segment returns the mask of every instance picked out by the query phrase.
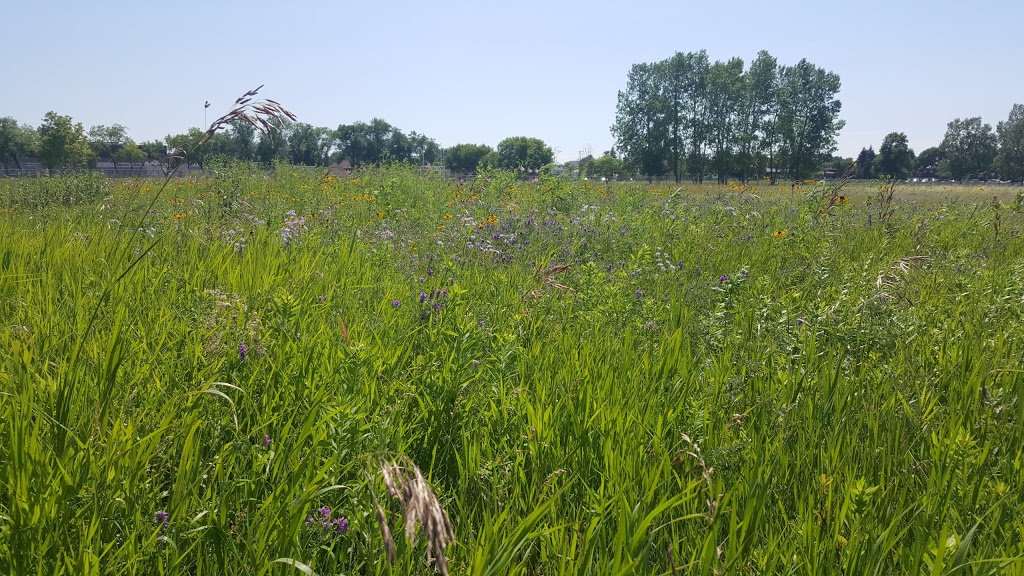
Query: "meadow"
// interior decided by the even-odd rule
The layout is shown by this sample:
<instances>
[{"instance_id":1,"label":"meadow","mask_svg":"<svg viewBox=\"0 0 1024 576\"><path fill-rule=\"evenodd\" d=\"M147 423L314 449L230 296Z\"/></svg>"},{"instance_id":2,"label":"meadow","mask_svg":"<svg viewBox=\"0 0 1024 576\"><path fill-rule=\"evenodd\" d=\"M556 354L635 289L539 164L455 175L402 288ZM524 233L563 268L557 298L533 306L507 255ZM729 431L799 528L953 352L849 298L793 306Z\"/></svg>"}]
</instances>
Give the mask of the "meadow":
<instances>
[{"instance_id":1,"label":"meadow","mask_svg":"<svg viewBox=\"0 0 1024 576\"><path fill-rule=\"evenodd\" d=\"M396 165L342 175L280 164L272 172L225 163L199 179L133 180L97 176L0 180L0 574L434 574L778 574L1024 574L1024 196L1013 188L903 186L890 195L879 183L778 185L603 183L548 177L529 183L496 171L466 183ZM421 474L452 525L454 540L444 551L446 569L430 549L434 521L409 522L409 494L388 484L382 462Z\"/></svg>"}]
</instances>

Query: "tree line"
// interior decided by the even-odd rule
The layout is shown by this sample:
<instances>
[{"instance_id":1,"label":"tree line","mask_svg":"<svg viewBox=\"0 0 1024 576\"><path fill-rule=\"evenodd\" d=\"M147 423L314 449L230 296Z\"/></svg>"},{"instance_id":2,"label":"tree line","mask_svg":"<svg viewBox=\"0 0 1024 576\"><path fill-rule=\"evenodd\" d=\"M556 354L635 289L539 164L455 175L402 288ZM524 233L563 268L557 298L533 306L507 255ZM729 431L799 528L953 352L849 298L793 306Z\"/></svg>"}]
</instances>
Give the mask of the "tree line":
<instances>
[{"instance_id":1,"label":"tree line","mask_svg":"<svg viewBox=\"0 0 1024 576\"><path fill-rule=\"evenodd\" d=\"M347 162L351 167L386 162L401 162L424 165L442 162L453 172L472 173L482 166L534 172L554 161L553 150L540 139L521 136L506 138L494 148L481 144L459 144L443 150L435 140L414 131L407 133L381 119L341 125L334 129L302 123L286 122L282 130L262 136L250 123L239 120L197 148L194 144L202 138L205 130L195 127L184 133L168 135L165 139L137 143L129 136L128 129L119 124L93 126L87 132L82 124L65 115L48 112L38 128L19 123L11 117L0 118L0 159L6 171L11 166L21 169L21 159L35 156L48 169L94 167L99 159L110 159L115 166L141 162L148 159L166 161L170 154L184 154L188 162L202 167L213 157L225 157L269 165L276 161L286 161L296 165L325 166Z\"/></svg>"},{"instance_id":2,"label":"tree line","mask_svg":"<svg viewBox=\"0 0 1024 576\"><path fill-rule=\"evenodd\" d=\"M961 180L979 180L1002 179L1012 181L1024 181L1024 104L1014 104L1007 119L998 123L995 130L980 117L962 119L957 118L947 124L947 130L939 146L927 148L917 155L910 147L906 133L892 132L884 138L877 152L872 147L862 148L857 159L857 178L887 177L902 179L910 177Z\"/></svg>"},{"instance_id":3,"label":"tree line","mask_svg":"<svg viewBox=\"0 0 1024 576\"><path fill-rule=\"evenodd\" d=\"M838 118L842 103L836 97L841 86L839 76L803 60L792 66L781 66L775 57L762 50L747 68L740 57L711 63L706 51L680 53L660 62L635 64L629 71L625 90L619 92L614 125L611 129L626 168L650 178L671 174L677 182L685 175L697 183L714 174L721 183L733 175L744 181L754 177L786 175L797 180L818 173L822 163L836 148L836 135L845 123Z\"/></svg>"}]
</instances>

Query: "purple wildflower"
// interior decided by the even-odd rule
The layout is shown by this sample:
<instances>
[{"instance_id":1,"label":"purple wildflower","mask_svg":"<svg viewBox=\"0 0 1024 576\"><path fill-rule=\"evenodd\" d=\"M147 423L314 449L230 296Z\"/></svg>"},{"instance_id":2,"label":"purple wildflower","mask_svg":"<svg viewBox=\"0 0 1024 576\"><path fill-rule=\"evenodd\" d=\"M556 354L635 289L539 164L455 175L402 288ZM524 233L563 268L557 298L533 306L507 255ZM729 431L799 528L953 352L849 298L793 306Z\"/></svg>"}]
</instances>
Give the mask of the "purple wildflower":
<instances>
[{"instance_id":1,"label":"purple wildflower","mask_svg":"<svg viewBox=\"0 0 1024 576\"><path fill-rule=\"evenodd\" d=\"M323 303L324 302L326 298L325 295L319 295L318 297L318 301L319 303Z\"/></svg>"},{"instance_id":2,"label":"purple wildflower","mask_svg":"<svg viewBox=\"0 0 1024 576\"><path fill-rule=\"evenodd\" d=\"M272 441L270 436L265 434L264 437L263 441L263 445L265 448L269 448L271 444Z\"/></svg>"},{"instance_id":3,"label":"purple wildflower","mask_svg":"<svg viewBox=\"0 0 1024 576\"><path fill-rule=\"evenodd\" d=\"M244 362L246 361L248 349L245 343L240 343L238 349L238 351L241 361Z\"/></svg>"},{"instance_id":4,"label":"purple wildflower","mask_svg":"<svg viewBox=\"0 0 1024 576\"><path fill-rule=\"evenodd\" d=\"M329 517L331 513L331 509L325 506L318 509L319 514L324 518L329 518Z\"/></svg>"},{"instance_id":5,"label":"purple wildflower","mask_svg":"<svg viewBox=\"0 0 1024 576\"><path fill-rule=\"evenodd\" d=\"M439 303L440 302L436 302L432 304L432 306L433 310L438 311L439 311L443 308L443 304Z\"/></svg>"},{"instance_id":6,"label":"purple wildflower","mask_svg":"<svg viewBox=\"0 0 1024 576\"><path fill-rule=\"evenodd\" d=\"M805 318L802 316L797 318L797 325L800 326L802 326L805 322Z\"/></svg>"},{"instance_id":7,"label":"purple wildflower","mask_svg":"<svg viewBox=\"0 0 1024 576\"><path fill-rule=\"evenodd\" d=\"M741 270L741 275L746 276L749 274L748 270L744 268L744 269Z\"/></svg>"},{"instance_id":8,"label":"purple wildflower","mask_svg":"<svg viewBox=\"0 0 1024 576\"><path fill-rule=\"evenodd\" d=\"M163 526L168 523L170 514L167 512L162 510L158 510L155 514L155 521L157 525Z\"/></svg>"},{"instance_id":9,"label":"purple wildflower","mask_svg":"<svg viewBox=\"0 0 1024 576\"><path fill-rule=\"evenodd\" d=\"M720 276L719 280L719 284L720 286L724 283L728 281L729 281L729 277L724 274Z\"/></svg>"},{"instance_id":10,"label":"purple wildflower","mask_svg":"<svg viewBox=\"0 0 1024 576\"><path fill-rule=\"evenodd\" d=\"M396 299L392 301L391 306L396 309L400 307L401 303L400 304L400 300Z\"/></svg>"},{"instance_id":11,"label":"purple wildflower","mask_svg":"<svg viewBox=\"0 0 1024 576\"><path fill-rule=\"evenodd\" d=\"M427 294L425 292L421 292L420 294L420 298L419 299L421 304L425 302L427 298Z\"/></svg>"},{"instance_id":12,"label":"purple wildflower","mask_svg":"<svg viewBox=\"0 0 1024 576\"><path fill-rule=\"evenodd\" d=\"M474 366L479 366L481 363L481 361L477 359L474 359L471 361Z\"/></svg>"},{"instance_id":13,"label":"purple wildflower","mask_svg":"<svg viewBox=\"0 0 1024 576\"><path fill-rule=\"evenodd\" d=\"M644 294L642 290L638 289L635 292L635 296L638 298L642 298Z\"/></svg>"},{"instance_id":14,"label":"purple wildflower","mask_svg":"<svg viewBox=\"0 0 1024 576\"><path fill-rule=\"evenodd\" d=\"M334 528L338 534L345 534L348 530L349 525L349 521L346 516L341 516L332 522Z\"/></svg>"},{"instance_id":15,"label":"purple wildflower","mask_svg":"<svg viewBox=\"0 0 1024 576\"><path fill-rule=\"evenodd\" d=\"M482 320L478 322L478 326L481 328L484 328L485 326L485 322Z\"/></svg>"}]
</instances>

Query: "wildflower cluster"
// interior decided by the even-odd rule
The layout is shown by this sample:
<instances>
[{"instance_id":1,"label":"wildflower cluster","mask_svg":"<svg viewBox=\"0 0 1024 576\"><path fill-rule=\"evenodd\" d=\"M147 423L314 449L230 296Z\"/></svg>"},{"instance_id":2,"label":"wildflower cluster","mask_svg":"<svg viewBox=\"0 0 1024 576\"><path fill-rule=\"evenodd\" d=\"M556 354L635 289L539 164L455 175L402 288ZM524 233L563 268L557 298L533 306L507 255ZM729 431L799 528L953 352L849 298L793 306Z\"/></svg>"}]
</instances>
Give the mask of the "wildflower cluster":
<instances>
[{"instance_id":1,"label":"wildflower cluster","mask_svg":"<svg viewBox=\"0 0 1024 576\"><path fill-rule=\"evenodd\" d=\"M655 254L655 263L661 271L665 272L670 271L677 271L677 265L672 263L669 255L667 251L663 251L661 247L657 247ZM682 265L681 259L678 264Z\"/></svg>"},{"instance_id":2,"label":"wildflower cluster","mask_svg":"<svg viewBox=\"0 0 1024 576\"><path fill-rule=\"evenodd\" d=\"M339 535L346 533L348 531L349 521L346 516L340 515L332 520L332 510L327 506L316 509L313 514L308 515L305 524L308 526L319 525L323 530L335 533Z\"/></svg>"},{"instance_id":3,"label":"wildflower cluster","mask_svg":"<svg viewBox=\"0 0 1024 576\"><path fill-rule=\"evenodd\" d=\"M419 298L420 304L434 311L440 311L444 309L444 302L448 295L448 290L438 288L432 290L429 295L425 292L421 292ZM424 312L429 315L429 310Z\"/></svg>"},{"instance_id":4,"label":"wildflower cluster","mask_svg":"<svg viewBox=\"0 0 1024 576\"><path fill-rule=\"evenodd\" d=\"M229 230L221 232L221 237L237 251L240 252L246 247L247 237L244 230L229 229Z\"/></svg>"},{"instance_id":5,"label":"wildflower cluster","mask_svg":"<svg viewBox=\"0 0 1024 576\"><path fill-rule=\"evenodd\" d=\"M288 244L298 239L305 227L305 217L297 216L295 210L289 210L286 214L284 225L281 230L281 239L284 244Z\"/></svg>"}]
</instances>

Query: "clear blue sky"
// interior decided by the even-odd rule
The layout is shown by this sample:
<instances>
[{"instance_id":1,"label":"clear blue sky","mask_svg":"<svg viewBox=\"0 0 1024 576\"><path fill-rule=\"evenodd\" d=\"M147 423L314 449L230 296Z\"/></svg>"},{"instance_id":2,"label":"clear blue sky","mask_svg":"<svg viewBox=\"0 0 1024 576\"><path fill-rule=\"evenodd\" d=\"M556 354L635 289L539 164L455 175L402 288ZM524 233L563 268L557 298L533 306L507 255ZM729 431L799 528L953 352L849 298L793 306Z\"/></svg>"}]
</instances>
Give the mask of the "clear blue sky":
<instances>
[{"instance_id":1,"label":"clear blue sky","mask_svg":"<svg viewBox=\"0 0 1024 576\"><path fill-rule=\"evenodd\" d=\"M722 0L547 2L258 2L95 2L39 0L7 3L0 10L0 54L5 55L0 87L0 114L37 126L48 110L70 115L85 125L121 123L137 141L159 138L203 123L203 101L211 101L210 119L226 111L237 94L266 83L261 95L278 100L310 124L329 126L380 117L407 132L414 130L435 138L443 147L462 142L494 144L508 135L539 136L555 148L561 160L575 159L589 144L595 156L610 147L616 100L631 64L665 59L678 51L707 50L712 60L740 56L748 62L763 48L788 65L804 58L841 76L842 117L848 122L839 139L841 155L854 156L862 146L877 145L890 131L905 131L915 151L938 144L950 119L976 116L993 125L1006 118L1014 102L1024 103L1023 3L1018 0L860 0L855 2Z\"/></svg>"}]
</instances>

